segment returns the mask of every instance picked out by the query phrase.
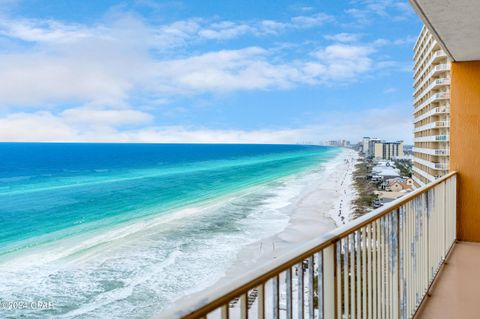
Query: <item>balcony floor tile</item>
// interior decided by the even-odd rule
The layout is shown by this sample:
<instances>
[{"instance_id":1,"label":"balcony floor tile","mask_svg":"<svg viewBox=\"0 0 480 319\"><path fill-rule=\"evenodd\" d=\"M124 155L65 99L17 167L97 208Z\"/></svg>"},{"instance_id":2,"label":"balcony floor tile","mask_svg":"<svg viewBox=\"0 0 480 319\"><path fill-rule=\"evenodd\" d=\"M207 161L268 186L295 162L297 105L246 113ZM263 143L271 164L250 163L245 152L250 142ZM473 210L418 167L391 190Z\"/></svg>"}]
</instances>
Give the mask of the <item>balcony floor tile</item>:
<instances>
[{"instance_id":1,"label":"balcony floor tile","mask_svg":"<svg viewBox=\"0 0 480 319\"><path fill-rule=\"evenodd\" d=\"M453 318L472 319L476 319L480 318L480 243L460 242L455 245L447 264L442 270L436 283L433 288L432 296L428 298L418 317L424 319L449 319Z\"/></svg>"}]
</instances>

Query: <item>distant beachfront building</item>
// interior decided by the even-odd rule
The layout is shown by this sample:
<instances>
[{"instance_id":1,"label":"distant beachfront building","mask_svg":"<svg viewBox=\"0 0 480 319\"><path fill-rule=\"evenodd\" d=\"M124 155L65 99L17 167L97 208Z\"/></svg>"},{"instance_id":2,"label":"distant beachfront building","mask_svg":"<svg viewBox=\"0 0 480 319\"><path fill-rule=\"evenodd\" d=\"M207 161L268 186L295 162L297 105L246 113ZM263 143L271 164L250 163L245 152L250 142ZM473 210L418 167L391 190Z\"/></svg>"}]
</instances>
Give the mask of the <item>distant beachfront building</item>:
<instances>
[{"instance_id":1,"label":"distant beachfront building","mask_svg":"<svg viewBox=\"0 0 480 319\"><path fill-rule=\"evenodd\" d=\"M367 155L367 156L371 157L375 157L375 152L376 146L377 144L381 144L383 142L381 139L375 138L369 138L368 144Z\"/></svg>"},{"instance_id":2,"label":"distant beachfront building","mask_svg":"<svg viewBox=\"0 0 480 319\"><path fill-rule=\"evenodd\" d=\"M403 141L388 142L377 138L363 137L363 151L365 155L377 159L389 160L404 157L403 146Z\"/></svg>"},{"instance_id":3,"label":"distant beachfront building","mask_svg":"<svg viewBox=\"0 0 480 319\"><path fill-rule=\"evenodd\" d=\"M403 142L401 141L397 141L395 142L384 142L375 144L375 151L374 156L375 158L379 158L387 160L389 160L397 158L402 158L404 157L403 146Z\"/></svg>"},{"instance_id":4,"label":"distant beachfront building","mask_svg":"<svg viewBox=\"0 0 480 319\"><path fill-rule=\"evenodd\" d=\"M369 145L370 137L363 137L362 142L362 151L364 154L368 154L368 149Z\"/></svg>"},{"instance_id":5,"label":"distant beachfront building","mask_svg":"<svg viewBox=\"0 0 480 319\"><path fill-rule=\"evenodd\" d=\"M414 47L414 91L413 95L414 113L414 144L413 177L416 187L422 186L446 174L449 168L449 138L450 116L450 63L446 54L430 33L424 26Z\"/></svg>"}]
</instances>

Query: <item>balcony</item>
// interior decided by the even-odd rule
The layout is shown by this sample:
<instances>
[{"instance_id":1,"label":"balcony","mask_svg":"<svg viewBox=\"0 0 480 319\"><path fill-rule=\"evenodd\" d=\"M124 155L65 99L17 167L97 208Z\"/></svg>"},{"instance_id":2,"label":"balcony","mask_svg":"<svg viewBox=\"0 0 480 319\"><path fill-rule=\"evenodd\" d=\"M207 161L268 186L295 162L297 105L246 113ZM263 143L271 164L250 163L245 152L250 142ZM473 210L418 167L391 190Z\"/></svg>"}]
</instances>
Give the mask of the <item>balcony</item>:
<instances>
[{"instance_id":1,"label":"balcony","mask_svg":"<svg viewBox=\"0 0 480 319\"><path fill-rule=\"evenodd\" d=\"M420 164L435 170L447 170L448 168L448 164L444 163L434 162L429 161L418 158L414 158L414 162L416 162Z\"/></svg>"},{"instance_id":2,"label":"balcony","mask_svg":"<svg viewBox=\"0 0 480 319\"><path fill-rule=\"evenodd\" d=\"M413 175L412 178L419 186L420 184L420 187L422 187L426 185L423 181L418 178L417 176Z\"/></svg>"},{"instance_id":3,"label":"balcony","mask_svg":"<svg viewBox=\"0 0 480 319\"><path fill-rule=\"evenodd\" d=\"M448 92L439 92L441 93L436 93L422 103L418 106L414 108L414 113L416 113L431 103L438 102L442 100L446 100L450 99L450 93Z\"/></svg>"},{"instance_id":4,"label":"balcony","mask_svg":"<svg viewBox=\"0 0 480 319\"><path fill-rule=\"evenodd\" d=\"M419 83L420 77L414 80L414 84L415 90L414 89L415 94L418 92L425 83L427 81L432 77L442 72L449 71L450 69L450 65L448 64L440 64L435 66L430 70L430 71L427 76L423 78L424 79L420 82Z\"/></svg>"},{"instance_id":5,"label":"balcony","mask_svg":"<svg viewBox=\"0 0 480 319\"><path fill-rule=\"evenodd\" d=\"M296 318L412 318L427 298L431 287L455 244L456 236L456 173L453 172L385 206L355 220L349 224L301 245L296 250L247 272L229 283L222 283L196 297L190 297L177 304L169 313L162 314L162 318ZM428 302L424 314L429 312ZM469 283L470 287L477 285Z\"/></svg>"},{"instance_id":6,"label":"balcony","mask_svg":"<svg viewBox=\"0 0 480 319\"><path fill-rule=\"evenodd\" d=\"M441 78L434 80L422 93L415 98L414 99L414 104L415 104L428 93L433 90L436 89L438 89L443 86L450 85L450 78Z\"/></svg>"},{"instance_id":7,"label":"balcony","mask_svg":"<svg viewBox=\"0 0 480 319\"><path fill-rule=\"evenodd\" d=\"M450 149L437 149L423 148L413 147L413 152L431 155L436 156L449 156L450 151L448 150Z\"/></svg>"},{"instance_id":8,"label":"balcony","mask_svg":"<svg viewBox=\"0 0 480 319\"><path fill-rule=\"evenodd\" d=\"M428 319L457 318L478 318L478 297L480 294L480 287L478 284L478 270L480 267L480 244L469 242L458 242L448 259L448 266L444 267L438 278L437 283L434 288L424 307L419 312L419 318Z\"/></svg>"},{"instance_id":9,"label":"balcony","mask_svg":"<svg viewBox=\"0 0 480 319\"><path fill-rule=\"evenodd\" d=\"M449 127L449 121L434 121L436 122L429 123L425 125L415 128L414 127L414 131L415 133L427 130L439 128L444 128Z\"/></svg>"},{"instance_id":10,"label":"balcony","mask_svg":"<svg viewBox=\"0 0 480 319\"><path fill-rule=\"evenodd\" d=\"M417 52L415 48L414 57L414 61L418 61L417 57L421 56L421 59L417 62L414 63L414 69L418 69L419 66L423 64L428 57L428 54L424 54L427 52L430 52L436 48L434 47L439 47L437 43L433 42L429 45L425 44ZM431 40L431 36L429 33L425 40L427 42Z\"/></svg>"},{"instance_id":11,"label":"balcony","mask_svg":"<svg viewBox=\"0 0 480 319\"><path fill-rule=\"evenodd\" d=\"M430 65L431 65L440 59L445 58L447 58L447 56L445 52L441 50L437 50L439 51L434 52L431 57L422 69L417 69L414 73L414 77L417 78L422 76L426 71Z\"/></svg>"},{"instance_id":12,"label":"balcony","mask_svg":"<svg viewBox=\"0 0 480 319\"><path fill-rule=\"evenodd\" d=\"M449 141L449 136L447 135L431 135L433 136L416 137L414 138L414 142L444 142Z\"/></svg>"},{"instance_id":13,"label":"balcony","mask_svg":"<svg viewBox=\"0 0 480 319\"><path fill-rule=\"evenodd\" d=\"M450 111L448 107L442 106L441 107L437 107L425 113L415 117L414 119L414 123L416 123L431 116L439 115L444 114L448 114Z\"/></svg>"},{"instance_id":14,"label":"balcony","mask_svg":"<svg viewBox=\"0 0 480 319\"><path fill-rule=\"evenodd\" d=\"M434 176L430 174L415 166L413 166L412 169L413 171L422 176L428 180L432 182L436 180L438 177L439 176Z\"/></svg>"}]
</instances>

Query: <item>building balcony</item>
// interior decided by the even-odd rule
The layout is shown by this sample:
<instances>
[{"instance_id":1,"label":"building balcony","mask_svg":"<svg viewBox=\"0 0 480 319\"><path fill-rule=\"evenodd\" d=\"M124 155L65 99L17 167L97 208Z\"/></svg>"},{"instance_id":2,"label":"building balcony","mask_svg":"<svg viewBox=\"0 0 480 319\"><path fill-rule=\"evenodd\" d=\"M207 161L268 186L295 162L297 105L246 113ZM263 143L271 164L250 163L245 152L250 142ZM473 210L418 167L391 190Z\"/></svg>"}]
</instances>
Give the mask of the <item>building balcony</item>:
<instances>
[{"instance_id":1,"label":"building balcony","mask_svg":"<svg viewBox=\"0 0 480 319\"><path fill-rule=\"evenodd\" d=\"M431 182L432 182L439 178L441 176L434 176L415 166L413 166L412 169L413 171L422 176Z\"/></svg>"},{"instance_id":2,"label":"building balcony","mask_svg":"<svg viewBox=\"0 0 480 319\"><path fill-rule=\"evenodd\" d=\"M449 136L447 135L431 135L433 136L416 137L414 138L414 142L444 142L449 141Z\"/></svg>"},{"instance_id":3,"label":"building balcony","mask_svg":"<svg viewBox=\"0 0 480 319\"><path fill-rule=\"evenodd\" d=\"M417 67L423 63L428 57L428 55L424 52L429 52L433 50L433 49L436 44L437 43L433 42L427 47L428 46L422 46L421 48L417 47L414 48L414 69L418 69ZM428 33L424 40L428 42L431 36L430 34L429 34ZM418 59L419 55L422 58ZM418 45L418 44L419 43L415 44Z\"/></svg>"},{"instance_id":4,"label":"building balcony","mask_svg":"<svg viewBox=\"0 0 480 319\"><path fill-rule=\"evenodd\" d=\"M448 78L440 78L435 80L424 90L418 96L414 98L414 104L416 104L422 98L431 91L445 86L450 85L451 81L450 78L446 77Z\"/></svg>"},{"instance_id":5,"label":"building balcony","mask_svg":"<svg viewBox=\"0 0 480 319\"><path fill-rule=\"evenodd\" d=\"M448 92L440 92L434 94L429 98L416 107L414 109L414 113L416 113L421 110L428 105L435 102L439 102L443 100L447 100L450 99L450 93Z\"/></svg>"},{"instance_id":6,"label":"building balcony","mask_svg":"<svg viewBox=\"0 0 480 319\"><path fill-rule=\"evenodd\" d=\"M432 129L441 128L445 128L449 127L450 124L449 121L434 121L436 122L429 123L425 125L418 127L414 128L414 131L415 133Z\"/></svg>"},{"instance_id":7,"label":"building balcony","mask_svg":"<svg viewBox=\"0 0 480 319\"><path fill-rule=\"evenodd\" d=\"M449 156L449 153L450 155L449 149L439 149L423 148L413 147L413 152L431 155L436 156Z\"/></svg>"},{"instance_id":8,"label":"building balcony","mask_svg":"<svg viewBox=\"0 0 480 319\"><path fill-rule=\"evenodd\" d=\"M448 164L446 163L433 162L425 160L418 158L414 158L414 162L416 162L420 164L435 170L448 170Z\"/></svg>"},{"instance_id":9,"label":"building balcony","mask_svg":"<svg viewBox=\"0 0 480 319\"><path fill-rule=\"evenodd\" d=\"M448 64L441 64L434 66L426 76L420 82L420 77L415 79L414 82L414 94L417 94L425 84L428 80L442 72L445 72L450 70L450 65Z\"/></svg>"},{"instance_id":10,"label":"building balcony","mask_svg":"<svg viewBox=\"0 0 480 319\"><path fill-rule=\"evenodd\" d=\"M429 312L431 307L426 302L431 288L456 242L456 203L457 181L456 172L446 176L363 216L342 227L303 244L286 254L246 272L228 283L224 281L194 297L190 296L177 303L175 309L161 315L161 318L327 318L410 318L416 315L421 305L426 305L424 314L430 313L435 318L435 312ZM458 245L452 263L463 257L463 246ZM443 275L454 278L461 266ZM474 281L466 284L477 291L479 286ZM455 315L451 318L461 318Z\"/></svg>"},{"instance_id":11,"label":"building balcony","mask_svg":"<svg viewBox=\"0 0 480 319\"><path fill-rule=\"evenodd\" d=\"M426 71L429 67L429 66L438 61L441 59L446 59L447 57L446 53L442 50L437 50L439 51L434 52L431 57L422 69L417 69L414 73L414 78L417 78L422 76Z\"/></svg>"},{"instance_id":12,"label":"building balcony","mask_svg":"<svg viewBox=\"0 0 480 319\"><path fill-rule=\"evenodd\" d=\"M429 45L425 44L426 43L432 39L432 38L431 34L427 33L423 41L423 44L419 46L415 46L414 51L414 59L415 61L419 60L419 62L414 64L416 65L414 66L421 64L428 57L425 53L425 52L429 52L433 50L433 49L436 44L437 43L433 42ZM421 56L422 57L420 60L417 58ZM419 43L415 44L418 45L418 44Z\"/></svg>"},{"instance_id":13,"label":"building balcony","mask_svg":"<svg viewBox=\"0 0 480 319\"><path fill-rule=\"evenodd\" d=\"M421 187L422 187L426 185L426 183L425 183L416 176L414 175L413 174L412 179Z\"/></svg>"},{"instance_id":14,"label":"building balcony","mask_svg":"<svg viewBox=\"0 0 480 319\"><path fill-rule=\"evenodd\" d=\"M414 123L416 123L429 117L437 115L445 114L449 114L450 110L448 107L442 106L441 107L437 107L425 113L415 117L414 119Z\"/></svg>"}]
</instances>

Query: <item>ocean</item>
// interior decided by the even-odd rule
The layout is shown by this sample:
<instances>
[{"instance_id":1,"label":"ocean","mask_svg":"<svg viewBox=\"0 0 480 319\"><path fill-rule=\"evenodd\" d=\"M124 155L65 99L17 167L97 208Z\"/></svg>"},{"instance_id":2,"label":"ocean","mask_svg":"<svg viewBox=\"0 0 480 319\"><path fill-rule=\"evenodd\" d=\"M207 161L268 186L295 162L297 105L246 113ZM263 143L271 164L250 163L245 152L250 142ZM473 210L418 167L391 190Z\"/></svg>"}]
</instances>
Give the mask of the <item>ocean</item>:
<instances>
[{"instance_id":1,"label":"ocean","mask_svg":"<svg viewBox=\"0 0 480 319\"><path fill-rule=\"evenodd\" d=\"M279 232L287 226L289 217L285 209L301 191L303 178L311 172L320 170L340 153L340 148L300 145L167 144L0 143L0 303L0 318L24 316L30 318L143 318L158 314L180 297L196 292L215 283L233 265L237 253L247 245Z\"/></svg>"}]
</instances>

